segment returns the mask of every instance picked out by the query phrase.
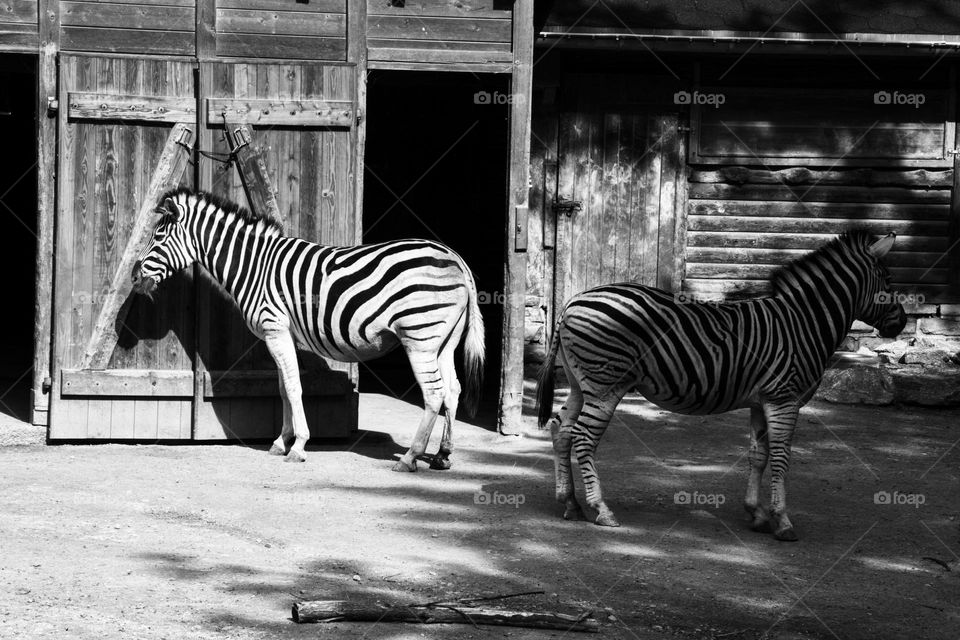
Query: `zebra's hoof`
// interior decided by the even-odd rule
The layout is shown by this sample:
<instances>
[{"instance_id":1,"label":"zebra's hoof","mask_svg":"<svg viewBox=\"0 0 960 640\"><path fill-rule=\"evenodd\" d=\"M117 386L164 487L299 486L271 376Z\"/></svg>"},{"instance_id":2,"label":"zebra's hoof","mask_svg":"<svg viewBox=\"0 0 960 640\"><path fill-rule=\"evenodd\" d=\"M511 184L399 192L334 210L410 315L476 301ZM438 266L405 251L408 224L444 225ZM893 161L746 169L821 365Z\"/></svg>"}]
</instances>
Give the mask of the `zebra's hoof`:
<instances>
[{"instance_id":1,"label":"zebra's hoof","mask_svg":"<svg viewBox=\"0 0 960 640\"><path fill-rule=\"evenodd\" d=\"M599 513L594 523L600 526L617 527L621 526L619 522L612 513Z\"/></svg>"},{"instance_id":2,"label":"zebra's hoof","mask_svg":"<svg viewBox=\"0 0 960 640\"><path fill-rule=\"evenodd\" d=\"M575 505L571 506L567 506L563 515L564 520L581 521L586 519L584 513L579 505Z\"/></svg>"},{"instance_id":3,"label":"zebra's hoof","mask_svg":"<svg viewBox=\"0 0 960 640\"><path fill-rule=\"evenodd\" d=\"M291 449L289 453L287 453L284 459L285 462L305 462L306 460L305 456L299 452L295 450Z\"/></svg>"},{"instance_id":4,"label":"zebra's hoof","mask_svg":"<svg viewBox=\"0 0 960 640\"><path fill-rule=\"evenodd\" d=\"M392 471L397 472L417 472L417 467L415 460L412 465L409 465L401 459L396 462L391 469Z\"/></svg>"},{"instance_id":5,"label":"zebra's hoof","mask_svg":"<svg viewBox=\"0 0 960 640\"><path fill-rule=\"evenodd\" d=\"M755 532L762 533L773 533L773 529L772 525L768 519L754 519L750 526L751 530Z\"/></svg>"},{"instance_id":6,"label":"zebra's hoof","mask_svg":"<svg viewBox=\"0 0 960 640\"><path fill-rule=\"evenodd\" d=\"M438 455L432 457L429 464L429 468L435 470L447 470L451 468L452 464L448 458L443 458Z\"/></svg>"},{"instance_id":7,"label":"zebra's hoof","mask_svg":"<svg viewBox=\"0 0 960 640\"><path fill-rule=\"evenodd\" d=\"M282 456L286 455L286 451L281 447L275 444L269 449L269 454L278 456Z\"/></svg>"},{"instance_id":8,"label":"zebra's hoof","mask_svg":"<svg viewBox=\"0 0 960 640\"><path fill-rule=\"evenodd\" d=\"M792 542L800 540L792 527L778 531L774 532L774 536L777 540L782 541L787 541Z\"/></svg>"}]
</instances>

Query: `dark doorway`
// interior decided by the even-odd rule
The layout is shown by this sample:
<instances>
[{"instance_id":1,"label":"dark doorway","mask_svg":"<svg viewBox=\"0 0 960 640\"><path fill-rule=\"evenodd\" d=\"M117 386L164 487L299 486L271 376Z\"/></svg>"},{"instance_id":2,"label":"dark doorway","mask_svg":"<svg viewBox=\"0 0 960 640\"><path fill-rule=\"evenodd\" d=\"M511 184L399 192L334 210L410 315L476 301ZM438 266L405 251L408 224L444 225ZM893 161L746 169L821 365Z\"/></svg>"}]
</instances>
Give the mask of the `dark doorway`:
<instances>
[{"instance_id":1,"label":"dark doorway","mask_svg":"<svg viewBox=\"0 0 960 640\"><path fill-rule=\"evenodd\" d=\"M498 391L503 311L503 288L509 140L508 77L488 74L374 71L369 76L363 219L364 243L416 237L438 240L458 252L474 272L486 331L486 361L481 416L485 423L495 410ZM361 365L360 391L392 394L419 403L421 396L403 351L397 350L383 358ZM457 366L461 372L462 359L458 353Z\"/></svg>"},{"instance_id":2,"label":"dark doorway","mask_svg":"<svg viewBox=\"0 0 960 640\"><path fill-rule=\"evenodd\" d=\"M6 152L0 155L0 217L3 227L0 237L0 272L5 273L3 290L4 308L0 321L0 412L25 421L30 419L30 395L34 349L34 312L36 285L37 176L36 172L37 150L37 70L35 56L5 54L0 56L0 85L5 89L0 95L0 123L7 139Z\"/></svg>"}]
</instances>

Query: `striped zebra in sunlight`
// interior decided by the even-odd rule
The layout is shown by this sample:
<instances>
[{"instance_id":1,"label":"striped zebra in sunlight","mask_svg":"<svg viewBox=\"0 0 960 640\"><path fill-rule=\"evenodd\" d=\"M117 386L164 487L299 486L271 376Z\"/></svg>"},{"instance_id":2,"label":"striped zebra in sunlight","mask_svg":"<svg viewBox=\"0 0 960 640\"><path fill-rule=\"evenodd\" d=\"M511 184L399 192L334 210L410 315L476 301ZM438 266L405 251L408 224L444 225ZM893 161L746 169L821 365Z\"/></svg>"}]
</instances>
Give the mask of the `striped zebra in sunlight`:
<instances>
[{"instance_id":1,"label":"striped zebra in sunlight","mask_svg":"<svg viewBox=\"0 0 960 640\"><path fill-rule=\"evenodd\" d=\"M890 292L890 276L879 260L894 246L894 234L875 241L868 233L858 230L844 233L821 248L785 265L771 277L771 297L731 303L687 303L660 289L629 283L600 286L574 296L562 312L537 387L538 420L541 427L550 422L556 458L556 496L565 506L565 519L583 519L583 513L574 495L570 454L575 454L583 478L587 504L598 512L596 524L618 527L618 521L603 499L593 453L622 397L632 388L663 409L686 414L714 414L748 406L751 410L752 443L749 453L750 471L744 505L756 530L771 530L780 541L798 539L787 514L785 480L789 462L791 440L800 407L810 400L819 383L827 362L856 318L877 328L882 337L896 337L906 324L905 311ZM552 420L555 364L559 360L572 387L563 408ZM768 460L771 470L770 512L761 505L760 485Z\"/></svg>"},{"instance_id":2,"label":"striped zebra in sunlight","mask_svg":"<svg viewBox=\"0 0 960 640\"><path fill-rule=\"evenodd\" d=\"M280 390L284 408L282 431L270 451L291 461L303 461L309 432L304 413L296 347L336 360L352 362L376 358L399 346L405 350L424 398L424 413L411 446L393 468L397 471L417 471L417 458L423 455L439 411L444 408L445 425L438 453L431 459L431 468L449 469L453 427L461 390L454 366L454 352L463 337L466 383L464 405L470 416L476 411L484 354L484 328L473 277L463 260L450 249L436 242L415 239L350 247L325 246L283 235L281 223L209 194L181 188L162 196L156 209L160 216L152 240L133 268L134 291L150 296L162 280L194 263L200 263L236 302L251 332L264 341L279 370Z\"/></svg>"}]
</instances>

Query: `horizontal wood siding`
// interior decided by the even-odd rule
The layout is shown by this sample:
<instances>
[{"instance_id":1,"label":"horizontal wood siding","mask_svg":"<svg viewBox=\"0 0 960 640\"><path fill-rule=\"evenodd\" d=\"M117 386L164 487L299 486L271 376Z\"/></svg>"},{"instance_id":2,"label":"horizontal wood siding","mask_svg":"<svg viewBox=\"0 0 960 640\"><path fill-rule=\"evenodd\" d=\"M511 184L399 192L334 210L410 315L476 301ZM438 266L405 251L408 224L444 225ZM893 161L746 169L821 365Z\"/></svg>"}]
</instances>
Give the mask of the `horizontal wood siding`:
<instances>
[{"instance_id":1,"label":"horizontal wood siding","mask_svg":"<svg viewBox=\"0 0 960 640\"><path fill-rule=\"evenodd\" d=\"M61 48L66 51L192 55L195 50L195 2L187 0L139 0L135 2L120 0L107 1L61 1Z\"/></svg>"},{"instance_id":2,"label":"horizontal wood siding","mask_svg":"<svg viewBox=\"0 0 960 640\"><path fill-rule=\"evenodd\" d=\"M25 51L35 51L39 43L38 22L38 0L0 0L0 50Z\"/></svg>"},{"instance_id":3,"label":"horizontal wood siding","mask_svg":"<svg viewBox=\"0 0 960 640\"><path fill-rule=\"evenodd\" d=\"M684 291L708 298L734 298L768 294L768 278L775 268L820 246L839 233L854 226L865 228L878 235L894 232L898 237L893 251L887 258L895 289L903 293L922 293L930 303L944 300L948 283L947 259L952 178L952 170L935 171L845 170L816 171L792 169L777 171L731 167L720 170L694 170L690 175Z\"/></svg>"},{"instance_id":4,"label":"horizontal wood siding","mask_svg":"<svg viewBox=\"0 0 960 640\"><path fill-rule=\"evenodd\" d=\"M250 57L342 61L346 59L346 0L323 0L304 3L276 0L218 0L216 12L216 52L219 57Z\"/></svg>"},{"instance_id":5,"label":"horizontal wood siding","mask_svg":"<svg viewBox=\"0 0 960 640\"><path fill-rule=\"evenodd\" d=\"M410 67L417 64L428 65L432 68L441 68L445 65L476 65L508 63L512 61L512 12L508 9L494 8L497 3L492 0L426 0L405 3L403 7L393 6L384 0L367 0L367 32L370 66L388 67L392 65Z\"/></svg>"}]
</instances>

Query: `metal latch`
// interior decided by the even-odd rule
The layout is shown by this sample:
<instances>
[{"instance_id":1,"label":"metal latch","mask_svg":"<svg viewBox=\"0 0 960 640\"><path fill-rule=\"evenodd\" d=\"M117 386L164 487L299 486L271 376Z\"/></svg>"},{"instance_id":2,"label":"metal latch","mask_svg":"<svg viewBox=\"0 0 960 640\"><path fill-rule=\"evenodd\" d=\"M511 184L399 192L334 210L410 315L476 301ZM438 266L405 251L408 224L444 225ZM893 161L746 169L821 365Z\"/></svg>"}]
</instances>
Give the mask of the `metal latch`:
<instances>
[{"instance_id":1,"label":"metal latch","mask_svg":"<svg viewBox=\"0 0 960 640\"><path fill-rule=\"evenodd\" d=\"M583 210L582 202L565 199L564 197L558 196L554 201L552 207L554 213L559 215L561 214L570 217L575 213Z\"/></svg>"}]
</instances>

